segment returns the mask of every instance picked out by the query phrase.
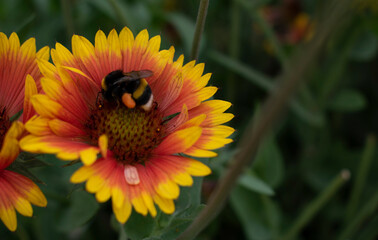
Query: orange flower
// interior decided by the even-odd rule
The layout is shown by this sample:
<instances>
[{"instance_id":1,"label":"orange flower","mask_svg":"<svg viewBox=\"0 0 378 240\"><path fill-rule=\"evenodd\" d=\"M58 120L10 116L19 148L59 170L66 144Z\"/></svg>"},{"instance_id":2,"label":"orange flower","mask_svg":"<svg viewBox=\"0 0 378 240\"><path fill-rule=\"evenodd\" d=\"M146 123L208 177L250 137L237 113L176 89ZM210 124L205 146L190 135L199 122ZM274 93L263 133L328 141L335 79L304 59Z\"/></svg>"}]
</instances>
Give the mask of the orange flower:
<instances>
[{"instance_id":1,"label":"orange flower","mask_svg":"<svg viewBox=\"0 0 378 240\"><path fill-rule=\"evenodd\" d=\"M34 80L35 78L38 83L41 76L36 61L39 58L47 60L49 57L47 46L36 53L35 39L31 38L21 45L17 34L12 33L8 40L6 34L0 33L0 149L0 218L10 231L15 231L17 227L17 222L15 209L24 216L32 216L33 211L30 203L39 206L46 206L47 202L39 187L26 177L6 169L17 157L20 151L19 146L19 141L24 132L24 126L22 122L16 120L12 122L10 119L21 111L24 105L23 115L20 117L24 123L35 113L30 103L30 96L37 93L37 86Z\"/></svg>"},{"instance_id":2,"label":"orange flower","mask_svg":"<svg viewBox=\"0 0 378 240\"><path fill-rule=\"evenodd\" d=\"M102 31L97 31L94 47L86 38L76 35L72 39L72 53L58 43L51 53L55 66L44 60L38 62L44 77L40 82L45 93L32 96L31 102L39 116L32 118L26 125L26 129L32 134L22 139L20 144L23 150L38 153L51 153L64 160L73 160L80 158L85 165L72 174L71 182L75 183L86 182L86 190L94 194L99 202L104 202L112 198L113 210L118 221L122 223L126 222L133 207L139 214L156 216L157 212L155 204L164 212L170 214L174 212L174 201L179 195L179 186L192 186L192 176L204 176L210 174L211 170L201 162L188 157L215 157L216 153L211 151L233 141L227 137L234 132L233 128L221 125L233 118L232 114L223 112L232 104L219 100L204 101L215 95L217 88L206 86L212 74L203 74L204 64L197 64L193 61L183 66L183 55L173 62L174 48L160 51L160 35L149 39L148 33L145 29L135 37L128 28L124 28L119 35L113 29L107 38ZM146 111L139 106L128 108L120 101L106 99L101 89L102 80L110 73L118 69L125 74L134 71L149 70L153 75L145 78L152 91L153 101L152 108ZM115 98L118 93L112 92ZM125 101L135 101L129 98Z\"/></svg>"}]
</instances>

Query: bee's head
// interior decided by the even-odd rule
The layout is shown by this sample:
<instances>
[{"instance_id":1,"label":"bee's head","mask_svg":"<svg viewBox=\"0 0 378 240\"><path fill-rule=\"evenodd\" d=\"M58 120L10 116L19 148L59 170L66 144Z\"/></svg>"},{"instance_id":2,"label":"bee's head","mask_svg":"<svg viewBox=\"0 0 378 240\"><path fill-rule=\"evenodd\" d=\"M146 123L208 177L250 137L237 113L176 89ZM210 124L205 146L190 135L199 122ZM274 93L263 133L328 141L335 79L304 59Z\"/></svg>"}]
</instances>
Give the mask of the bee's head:
<instances>
[{"instance_id":1,"label":"bee's head","mask_svg":"<svg viewBox=\"0 0 378 240\"><path fill-rule=\"evenodd\" d=\"M122 70L116 70L111 72L103 78L101 82L101 86L104 91L106 91L118 80L123 77L124 77L124 74Z\"/></svg>"}]
</instances>

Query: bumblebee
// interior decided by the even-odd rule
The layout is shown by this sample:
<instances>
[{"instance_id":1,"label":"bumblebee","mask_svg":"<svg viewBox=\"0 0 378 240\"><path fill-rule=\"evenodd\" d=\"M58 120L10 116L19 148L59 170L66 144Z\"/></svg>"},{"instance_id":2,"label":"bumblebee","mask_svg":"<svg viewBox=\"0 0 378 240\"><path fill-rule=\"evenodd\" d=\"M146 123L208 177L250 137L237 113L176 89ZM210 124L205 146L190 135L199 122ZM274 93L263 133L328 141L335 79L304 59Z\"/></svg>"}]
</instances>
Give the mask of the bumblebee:
<instances>
[{"instance_id":1,"label":"bumblebee","mask_svg":"<svg viewBox=\"0 0 378 240\"><path fill-rule=\"evenodd\" d=\"M115 102L122 103L128 108L134 108L138 106L147 111L151 109L153 101L153 95L150 87L147 82L145 78L152 76L153 72L149 70L145 70L135 71L125 73L120 70L113 71L103 78L101 85L102 89L101 93L108 102Z\"/></svg>"}]
</instances>

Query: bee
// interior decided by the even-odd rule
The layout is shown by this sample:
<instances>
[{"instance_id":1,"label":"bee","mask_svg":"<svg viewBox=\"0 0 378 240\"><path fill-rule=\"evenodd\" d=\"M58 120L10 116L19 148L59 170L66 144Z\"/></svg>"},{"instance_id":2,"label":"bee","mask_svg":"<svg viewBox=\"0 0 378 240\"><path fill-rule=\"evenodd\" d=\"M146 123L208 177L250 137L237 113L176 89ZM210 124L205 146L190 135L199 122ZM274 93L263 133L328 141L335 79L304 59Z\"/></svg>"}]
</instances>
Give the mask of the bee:
<instances>
[{"instance_id":1,"label":"bee","mask_svg":"<svg viewBox=\"0 0 378 240\"><path fill-rule=\"evenodd\" d=\"M151 109L153 101L153 95L150 87L147 82L145 78L152 76L153 72L149 70L145 70L135 71L124 73L121 69L113 71L103 78L101 85L102 89L101 92L105 99L109 102L115 102L122 103L128 108L135 108L137 105L146 111L152 110Z\"/></svg>"}]
</instances>

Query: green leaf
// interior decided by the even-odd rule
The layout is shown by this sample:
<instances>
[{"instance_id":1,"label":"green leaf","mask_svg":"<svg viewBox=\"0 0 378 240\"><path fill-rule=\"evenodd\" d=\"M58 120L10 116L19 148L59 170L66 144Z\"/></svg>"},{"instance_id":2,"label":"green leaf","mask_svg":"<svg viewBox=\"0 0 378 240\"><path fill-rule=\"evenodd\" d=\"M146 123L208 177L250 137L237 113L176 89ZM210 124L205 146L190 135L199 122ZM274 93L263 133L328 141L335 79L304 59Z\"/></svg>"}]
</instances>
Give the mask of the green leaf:
<instances>
[{"instance_id":1,"label":"green leaf","mask_svg":"<svg viewBox=\"0 0 378 240\"><path fill-rule=\"evenodd\" d=\"M152 231L155 224L155 219L149 215L145 216L142 215L138 213L133 210L133 212L127 222L125 223L124 228L126 233L128 237L134 240L145 239L143 238L149 237Z\"/></svg>"},{"instance_id":2,"label":"green leaf","mask_svg":"<svg viewBox=\"0 0 378 240\"><path fill-rule=\"evenodd\" d=\"M202 178L195 178L192 187L180 187L180 196L175 202L176 211L170 216L159 211L155 219L150 216L144 216L134 211L129 219L124 226L125 231L128 237L134 240L143 239L175 239L191 222L203 207L200 203L200 197L202 182Z\"/></svg>"},{"instance_id":3,"label":"green leaf","mask_svg":"<svg viewBox=\"0 0 378 240\"><path fill-rule=\"evenodd\" d=\"M366 104L366 100L364 96L359 92L355 90L351 89L341 89L336 95L329 103L328 108L332 110L343 112L350 112L362 110L365 106Z\"/></svg>"},{"instance_id":4,"label":"green leaf","mask_svg":"<svg viewBox=\"0 0 378 240\"><path fill-rule=\"evenodd\" d=\"M162 229L161 230L159 234L156 236L160 236L161 239L168 240L173 240L177 238L189 225L197 215L204 207L206 205L199 205L197 206L187 210L184 215L182 214L172 219L169 225Z\"/></svg>"},{"instance_id":5,"label":"green leaf","mask_svg":"<svg viewBox=\"0 0 378 240\"><path fill-rule=\"evenodd\" d=\"M277 207L269 198L260 196L257 194L251 192L244 188L237 186L233 191L231 195L231 205L235 211L238 218L241 222L247 239L251 240L272 239L278 234L277 232L279 228L280 220L280 214Z\"/></svg>"},{"instance_id":6,"label":"green leaf","mask_svg":"<svg viewBox=\"0 0 378 240\"><path fill-rule=\"evenodd\" d=\"M190 187L181 187L180 190L180 195L178 199L175 204L176 204L176 210L174 214L174 215L185 214L186 214L187 210L188 209L192 207L196 208L200 205L201 195L202 182L203 178L199 178L195 177L194 179L193 177L193 185Z\"/></svg>"},{"instance_id":7,"label":"green leaf","mask_svg":"<svg viewBox=\"0 0 378 240\"><path fill-rule=\"evenodd\" d=\"M267 184L250 171L248 171L239 178L239 184L244 187L252 191L266 195L270 196L273 195L274 195L274 190Z\"/></svg>"},{"instance_id":8,"label":"green leaf","mask_svg":"<svg viewBox=\"0 0 378 240\"><path fill-rule=\"evenodd\" d=\"M367 32L363 34L361 34L360 38L356 41L355 45L350 53L350 57L354 60L359 61L368 61L372 59L376 54L378 47L378 38L373 33Z\"/></svg>"},{"instance_id":9,"label":"green leaf","mask_svg":"<svg viewBox=\"0 0 378 240\"><path fill-rule=\"evenodd\" d=\"M180 187L180 194L179 198L175 202L176 211L172 215L168 215L161 213L157 216L153 230L150 234L148 239L162 239L166 240L175 239L182 233L193 220L204 206L200 204L202 182L202 178L194 178L193 186L189 187ZM126 229L126 231L129 236L129 233Z\"/></svg>"},{"instance_id":10,"label":"green leaf","mask_svg":"<svg viewBox=\"0 0 378 240\"><path fill-rule=\"evenodd\" d=\"M60 220L58 225L58 229L62 231L71 231L76 228L81 226L88 222L96 213L99 208L99 205L92 195L84 191L74 191L71 195L70 206L66 208Z\"/></svg>"},{"instance_id":11,"label":"green leaf","mask_svg":"<svg viewBox=\"0 0 378 240\"><path fill-rule=\"evenodd\" d=\"M257 152L255 162L252 168L256 175L260 177L263 181L272 187L278 186L281 182L283 178L284 169L284 165L283 158L281 152L276 143L272 135L268 135L264 140Z\"/></svg>"}]
</instances>

